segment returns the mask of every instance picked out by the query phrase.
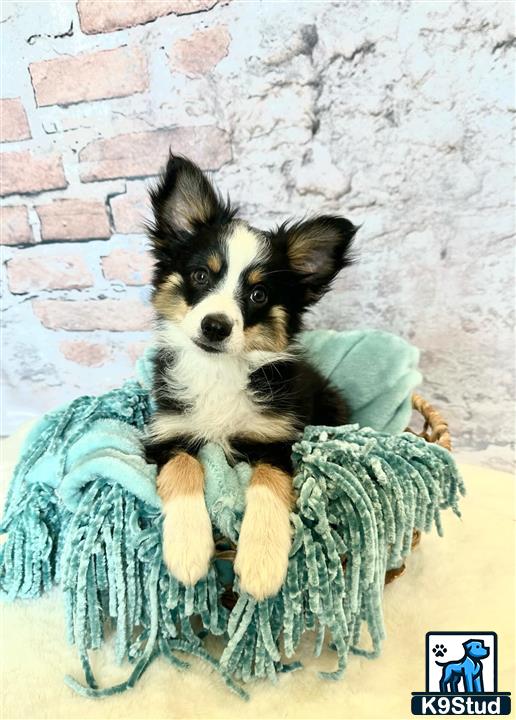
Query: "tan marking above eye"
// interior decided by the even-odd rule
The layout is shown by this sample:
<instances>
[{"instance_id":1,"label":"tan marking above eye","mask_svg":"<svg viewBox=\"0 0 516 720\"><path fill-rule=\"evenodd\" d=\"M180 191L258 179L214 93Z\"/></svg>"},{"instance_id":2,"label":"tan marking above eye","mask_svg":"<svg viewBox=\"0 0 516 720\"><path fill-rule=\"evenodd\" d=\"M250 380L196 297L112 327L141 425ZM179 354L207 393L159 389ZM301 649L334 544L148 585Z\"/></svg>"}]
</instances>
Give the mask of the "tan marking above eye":
<instances>
[{"instance_id":1,"label":"tan marking above eye","mask_svg":"<svg viewBox=\"0 0 516 720\"><path fill-rule=\"evenodd\" d=\"M247 279L249 284L254 285L259 283L263 281L264 277L262 270L258 268L251 270L249 274Z\"/></svg>"},{"instance_id":2,"label":"tan marking above eye","mask_svg":"<svg viewBox=\"0 0 516 720\"><path fill-rule=\"evenodd\" d=\"M215 273L219 273L222 266L222 262L220 256L217 254L213 254L208 257L207 264L210 270Z\"/></svg>"}]
</instances>

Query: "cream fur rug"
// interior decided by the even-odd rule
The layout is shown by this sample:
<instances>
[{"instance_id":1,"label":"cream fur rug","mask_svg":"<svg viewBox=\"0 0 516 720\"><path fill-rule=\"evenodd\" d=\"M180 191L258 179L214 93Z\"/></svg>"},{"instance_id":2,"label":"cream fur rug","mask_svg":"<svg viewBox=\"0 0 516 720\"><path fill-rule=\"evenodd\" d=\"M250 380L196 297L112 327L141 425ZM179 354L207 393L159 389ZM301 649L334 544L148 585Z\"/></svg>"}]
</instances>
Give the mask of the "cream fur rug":
<instances>
[{"instance_id":1,"label":"cream fur rug","mask_svg":"<svg viewBox=\"0 0 516 720\"><path fill-rule=\"evenodd\" d=\"M333 654L327 651L320 659L310 657L310 641L300 656L306 668L281 677L276 686L261 681L249 686L252 701L245 703L230 693L216 674L194 659L190 671L180 673L160 659L154 662L135 689L120 696L91 701L77 696L62 683L65 672L81 679L81 670L74 648L66 645L59 590L43 599L0 605L0 717L4 720L50 718L54 719L169 718L290 718L294 719L339 718L410 718L411 691L424 691L424 659L425 633L430 630L495 630L499 640L499 689L515 692L515 609L514 481L511 475L469 465L461 466L469 495L461 502L462 522L447 511L443 516L446 537L426 536L410 558L405 575L386 588L384 605L388 635L380 658L371 661L351 656L344 679L336 683L318 679L317 670L333 668ZM2 443L2 477L0 488L2 502L26 427ZM109 649L93 662L98 679L106 683L127 677L127 667L116 669Z\"/></svg>"}]
</instances>

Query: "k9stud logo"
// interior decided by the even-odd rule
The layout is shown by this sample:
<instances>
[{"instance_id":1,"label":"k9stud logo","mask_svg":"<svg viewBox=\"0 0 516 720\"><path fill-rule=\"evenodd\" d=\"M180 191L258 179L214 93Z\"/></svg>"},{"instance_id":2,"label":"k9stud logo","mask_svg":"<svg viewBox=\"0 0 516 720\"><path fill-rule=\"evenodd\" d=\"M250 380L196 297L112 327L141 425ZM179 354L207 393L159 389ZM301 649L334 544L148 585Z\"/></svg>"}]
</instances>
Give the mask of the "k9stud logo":
<instances>
[{"instance_id":1,"label":"k9stud logo","mask_svg":"<svg viewBox=\"0 0 516 720\"><path fill-rule=\"evenodd\" d=\"M497 692L497 635L493 632L436 632L426 633L426 693L416 692L412 694L412 714L417 715L509 715L511 706L510 692Z\"/></svg>"}]
</instances>

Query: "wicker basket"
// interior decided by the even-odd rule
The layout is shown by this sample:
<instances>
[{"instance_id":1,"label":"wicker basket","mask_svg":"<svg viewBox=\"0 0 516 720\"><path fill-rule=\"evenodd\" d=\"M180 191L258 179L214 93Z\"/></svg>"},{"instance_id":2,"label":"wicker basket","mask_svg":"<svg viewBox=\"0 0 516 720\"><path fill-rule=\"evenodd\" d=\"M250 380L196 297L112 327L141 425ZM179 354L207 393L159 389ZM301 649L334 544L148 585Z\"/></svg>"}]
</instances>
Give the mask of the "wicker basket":
<instances>
[{"instance_id":1,"label":"wicker basket","mask_svg":"<svg viewBox=\"0 0 516 720\"><path fill-rule=\"evenodd\" d=\"M438 412L423 398L417 394L412 395L412 404L414 411L423 419L423 429L419 432L409 427L405 430L424 438L427 442L438 444L451 452L451 439L447 423ZM225 560L233 562L236 554L236 548L227 546L227 540L221 545L217 544L217 549L215 555L216 560ZM221 598L222 604L229 609L233 608L238 597L231 587L227 587ZM385 583L390 583L405 572L405 562L398 568L394 568L386 572ZM419 531L413 530L412 549L419 544L421 535ZM346 563L345 555L341 560L344 567Z\"/></svg>"},{"instance_id":2,"label":"wicker basket","mask_svg":"<svg viewBox=\"0 0 516 720\"><path fill-rule=\"evenodd\" d=\"M422 416L424 422L422 431L418 432L409 427L405 430L424 438L427 442L438 444L451 452L451 439L447 423L442 417L439 412L432 407L424 398L417 394L413 394L412 399L412 405L414 410ZM406 567L404 561L400 567L391 569L386 572L385 583L388 584L404 573ZM412 550L419 544L421 537L420 531L414 529L412 541ZM345 557L342 562L345 564Z\"/></svg>"},{"instance_id":3,"label":"wicker basket","mask_svg":"<svg viewBox=\"0 0 516 720\"><path fill-rule=\"evenodd\" d=\"M412 400L413 409L421 415L424 421L423 431L417 433L409 427L406 430L424 438L428 442L438 444L451 452L452 447L448 425L437 410L436 410L423 398L419 395L413 393Z\"/></svg>"}]
</instances>

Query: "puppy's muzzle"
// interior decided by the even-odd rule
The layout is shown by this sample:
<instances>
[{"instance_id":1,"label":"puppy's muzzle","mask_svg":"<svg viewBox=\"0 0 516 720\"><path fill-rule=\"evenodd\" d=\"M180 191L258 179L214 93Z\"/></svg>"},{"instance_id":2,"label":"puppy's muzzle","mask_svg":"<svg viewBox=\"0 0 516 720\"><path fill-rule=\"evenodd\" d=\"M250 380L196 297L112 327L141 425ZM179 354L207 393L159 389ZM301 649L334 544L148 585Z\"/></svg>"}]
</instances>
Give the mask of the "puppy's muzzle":
<instances>
[{"instance_id":1,"label":"puppy's muzzle","mask_svg":"<svg viewBox=\"0 0 516 720\"><path fill-rule=\"evenodd\" d=\"M233 325L232 321L225 314L209 314L204 317L201 323L201 330L204 339L211 343L219 343L229 337L232 331Z\"/></svg>"}]
</instances>

